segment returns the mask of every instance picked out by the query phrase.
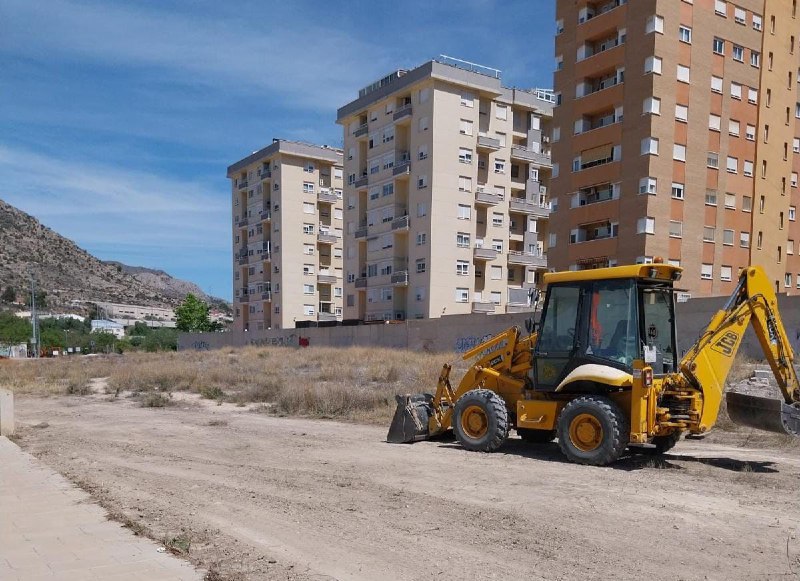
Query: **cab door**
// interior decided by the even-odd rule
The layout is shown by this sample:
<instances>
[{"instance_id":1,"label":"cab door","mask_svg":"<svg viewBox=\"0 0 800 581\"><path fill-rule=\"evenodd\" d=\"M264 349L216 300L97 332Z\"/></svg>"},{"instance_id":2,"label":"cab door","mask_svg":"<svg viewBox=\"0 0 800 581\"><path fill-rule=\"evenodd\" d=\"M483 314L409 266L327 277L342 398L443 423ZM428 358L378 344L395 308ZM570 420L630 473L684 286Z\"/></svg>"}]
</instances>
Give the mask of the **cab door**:
<instances>
[{"instance_id":1,"label":"cab door","mask_svg":"<svg viewBox=\"0 0 800 581\"><path fill-rule=\"evenodd\" d=\"M576 338L579 332L579 318L581 298L581 286L576 283L566 285L551 285L548 291L547 301L544 307L539 334L534 351L534 380L538 391L553 391L569 371L570 364L573 360L576 350Z\"/></svg>"}]
</instances>

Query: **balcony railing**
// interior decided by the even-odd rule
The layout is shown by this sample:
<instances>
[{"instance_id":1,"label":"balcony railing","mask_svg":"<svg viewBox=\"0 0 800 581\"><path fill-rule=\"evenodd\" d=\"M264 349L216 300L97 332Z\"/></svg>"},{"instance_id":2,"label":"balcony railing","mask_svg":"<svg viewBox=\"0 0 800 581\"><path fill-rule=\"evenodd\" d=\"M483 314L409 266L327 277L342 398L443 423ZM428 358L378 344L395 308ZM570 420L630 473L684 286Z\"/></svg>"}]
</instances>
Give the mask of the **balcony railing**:
<instances>
[{"instance_id":1,"label":"balcony railing","mask_svg":"<svg viewBox=\"0 0 800 581\"><path fill-rule=\"evenodd\" d=\"M248 221L247 217L244 217L237 221L237 227L241 228L247 226L248 222Z\"/></svg>"},{"instance_id":2,"label":"balcony railing","mask_svg":"<svg viewBox=\"0 0 800 581\"><path fill-rule=\"evenodd\" d=\"M340 237L332 231L320 231L317 238L319 243L330 244L334 244L338 241Z\"/></svg>"},{"instance_id":3,"label":"balcony railing","mask_svg":"<svg viewBox=\"0 0 800 581\"><path fill-rule=\"evenodd\" d=\"M360 188L365 187L368 183L368 175L363 175L362 177L356 180L355 179L354 185L356 188Z\"/></svg>"},{"instance_id":4,"label":"balcony railing","mask_svg":"<svg viewBox=\"0 0 800 581\"><path fill-rule=\"evenodd\" d=\"M321 322L328 322L337 321L339 317L334 313L319 311L317 320Z\"/></svg>"},{"instance_id":5,"label":"balcony railing","mask_svg":"<svg viewBox=\"0 0 800 581\"><path fill-rule=\"evenodd\" d=\"M479 135L477 139L477 146L479 149L482 148L494 150L498 150L502 147L499 139L489 137L485 135Z\"/></svg>"},{"instance_id":6,"label":"balcony railing","mask_svg":"<svg viewBox=\"0 0 800 581\"><path fill-rule=\"evenodd\" d=\"M407 175L410 174L410 161L406 160L401 162L393 168L393 176Z\"/></svg>"},{"instance_id":7,"label":"balcony railing","mask_svg":"<svg viewBox=\"0 0 800 581\"><path fill-rule=\"evenodd\" d=\"M237 184L238 189L244 189L248 187L248 182L245 178L244 180L240 179Z\"/></svg>"},{"instance_id":8,"label":"balcony railing","mask_svg":"<svg viewBox=\"0 0 800 581\"><path fill-rule=\"evenodd\" d=\"M513 145L511 151L511 158L534 163L544 166L551 166L551 160L550 156L540 152L538 152L521 145Z\"/></svg>"},{"instance_id":9,"label":"balcony railing","mask_svg":"<svg viewBox=\"0 0 800 581\"><path fill-rule=\"evenodd\" d=\"M395 218L392 222L391 227L393 231L398 230L409 230L409 216L400 216L402 217Z\"/></svg>"},{"instance_id":10,"label":"balcony railing","mask_svg":"<svg viewBox=\"0 0 800 581\"><path fill-rule=\"evenodd\" d=\"M491 247L475 247L473 253L474 259L484 261L490 261L495 259L498 255L498 251Z\"/></svg>"},{"instance_id":11,"label":"balcony railing","mask_svg":"<svg viewBox=\"0 0 800 581\"><path fill-rule=\"evenodd\" d=\"M539 267L543 268L547 266L547 258L546 254L515 251L509 251L508 256L508 264L513 265L518 265Z\"/></svg>"},{"instance_id":12,"label":"balcony railing","mask_svg":"<svg viewBox=\"0 0 800 581\"><path fill-rule=\"evenodd\" d=\"M321 270L317 276L318 283L325 284L335 284L339 277L333 272L329 270Z\"/></svg>"},{"instance_id":13,"label":"balcony railing","mask_svg":"<svg viewBox=\"0 0 800 581\"><path fill-rule=\"evenodd\" d=\"M271 291L266 291L261 294L261 300L264 301L271 301Z\"/></svg>"},{"instance_id":14,"label":"balcony railing","mask_svg":"<svg viewBox=\"0 0 800 581\"><path fill-rule=\"evenodd\" d=\"M368 232L368 228L365 226L363 226L355 230L354 235L355 238L358 239L362 238L366 238Z\"/></svg>"},{"instance_id":15,"label":"balcony railing","mask_svg":"<svg viewBox=\"0 0 800 581\"><path fill-rule=\"evenodd\" d=\"M319 202L335 204L341 199L336 193L325 189L321 189L318 193L318 200Z\"/></svg>"},{"instance_id":16,"label":"balcony railing","mask_svg":"<svg viewBox=\"0 0 800 581\"><path fill-rule=\"evenodd\" d=\"M492 302L479 302L472 302L472 313L480 313L487 314L494 313L497 305Z\"/></svg>"},{"instance_id":17,"label":"balcony railing","mask_svg":"<svg viewBox=\"0 0 800 581\"><path fill-rule=\"evenodd\" d=\"M367 278L365 277L359 277L355 279L355 288L359 289L362 288L366 288L367 286Z\"/></svg>"},{"instance_id":18,"label":"balcony railing","mask_svg":"<svg viewBox=\"0 0 800 581\"><path fill-rule=\"evenodd\" d=\"M475 200L476 204L494 206L498 204L503 201L503 196L499 194L493 194L481 189L477 189L475 195Z\"/></svg>"},{"instance_id":19,"label":"balcony railing","mask_svg":"<svg viewBox=\"0 0 800 581\"><path fill-rule=\"evenodd\" d=\"M368 125L369 124L365 123L361 125L353 132L354 137L358 138L359 137L366 135L368 132Z\"/></svg>"},{"instance_id":20,"label":"balcony railing","mask_svg":"<svg viewBox=\"0 0 800 581\"><path fill-rule=\"evenodd\" d=\"M259 172L260 179L264 180L272 177L272 173L270 169L266 169L262 168Z\"/></svg>"},{"instance_id":21,"label":"balcony railing","mask_svg":"<svg viewBox=\"0 0 800 581\"><path fill-rule=\"evenodd\" d=\"M543 205L536 202L520 198L511 198L509 201L509 210L539 217L549 217L551 210L551 206L549 203Z\"/></svg>"},{"instance_id":22,"label":"balcony railing","mask_svg":"<svg viewBox=\"0 0 800 581\"><path fill-rule=\"evenodd\" d=\"M393 113L393 120L396 121L412 116L412 104L406 104Z\"/></svg>"},{"instance_id":23,"label":"balcony railing","mask_svg":"<svg viewBox=\"0 0 800 581\"><path fill-rule=\"evenodd\" d=\"M404 286L408 285L409 280L409 276L408 271L399 271L391 274L391 281L393 285Z\"/></svg>"},{"instance_id":24,"label":"balcony railing","mask_svg":"<svg viewBox=\"0 0 800 581\"><path fill-rule=\"evenodd\" d=\"M267 206L261 210L259 215L261 220L267 220L267 221L271 220L271 210L269 206Z\"/></svg>"}]
</instances>

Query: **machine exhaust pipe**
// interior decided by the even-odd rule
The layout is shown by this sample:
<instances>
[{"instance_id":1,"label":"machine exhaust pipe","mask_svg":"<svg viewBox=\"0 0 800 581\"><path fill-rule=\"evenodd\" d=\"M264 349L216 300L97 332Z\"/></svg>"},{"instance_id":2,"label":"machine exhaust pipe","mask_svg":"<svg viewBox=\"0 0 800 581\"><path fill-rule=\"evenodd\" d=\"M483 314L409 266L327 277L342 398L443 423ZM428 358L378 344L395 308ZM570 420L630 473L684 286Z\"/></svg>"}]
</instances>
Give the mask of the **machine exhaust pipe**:
<instances>
[{"instance_id":1,"label":"machine exhaust pipe","mask_svg":"<svg viewBox=\"0 0 800 581\"><path fill-rule=\"evenodd\" d=\"M796 404L788 404L776 399L753 396L735 392L727 392L726 399L728 415L734 423L766 431L800 437L800 407Z\"/></svg>"}]
</instances>

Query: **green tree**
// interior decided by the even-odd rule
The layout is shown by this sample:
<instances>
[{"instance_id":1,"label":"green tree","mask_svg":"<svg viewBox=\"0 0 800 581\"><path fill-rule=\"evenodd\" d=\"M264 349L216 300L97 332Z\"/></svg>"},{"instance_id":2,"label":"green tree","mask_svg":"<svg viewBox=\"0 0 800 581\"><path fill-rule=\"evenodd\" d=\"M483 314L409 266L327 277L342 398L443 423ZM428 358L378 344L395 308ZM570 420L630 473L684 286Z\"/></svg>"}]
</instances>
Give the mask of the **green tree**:
<instances>
[{"instance_id":1,"label":"green tree","mask_svg":"<svg viewBox=\"0 0 800 581\"><path fill-rule=\"evenodd\" d=\"M16 289L11 286L7 286L3 291L1 296L0 294L0 300L7 303L12 303L16 301L16 295L17 297Z\"/></svg>"},{"instance_id":2,"label":"green tree","mask_svg":"<svg viewBox=\"0 0 800 581\"><path fill-rule=\"evenodd\" d=\"M218 330L218 324L210 322L209 313L209 307L205 302L200 300L194 295L189 293L181 305L175 310L177 322L176 326L179 331L188 332L205 332Z\"/></svg>"},{"instance_id":3,"label":"green tree","mask_svg":"<svg viewBox=\"0 0 800 581\"><path fill-rule=\"evenodd\" d=\"M26 343L30 340L32 333L32 327L29 320L18 317L9 311L0 313L0 342L7 344L13 344Z\"/></svg>"},{"instance_id":4,"label":"green tree","mask_svg":"<svg viewBox=\"0 0 800 581\"><path fill-rule=\"evenodd\" d=\"M47 293L42 290L37 290L35 296L37 309L46 308L47 306ZM31 300L30 293L26 293L26 306L31 307Z\"/></svg>"}]
</instances>

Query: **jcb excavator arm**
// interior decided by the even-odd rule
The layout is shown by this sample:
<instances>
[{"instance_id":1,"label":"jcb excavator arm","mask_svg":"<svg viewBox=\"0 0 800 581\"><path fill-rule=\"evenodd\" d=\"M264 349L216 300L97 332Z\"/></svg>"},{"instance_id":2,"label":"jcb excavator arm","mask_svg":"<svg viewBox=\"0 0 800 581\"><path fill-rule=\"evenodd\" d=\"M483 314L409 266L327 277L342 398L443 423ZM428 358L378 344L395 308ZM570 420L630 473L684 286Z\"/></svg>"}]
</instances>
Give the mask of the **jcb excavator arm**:
<instances>
[{"instance_id":1,"label":"jcb excavator arm","mask_svg":"<svg viewBox=\"0 0 800 581\"><path fill-rule=\"evenodd\" d=\"M665 383L666 391L681 392L693 388L702 392L702 401L699 410L699 420L689 427L690 431L698 433L707 431L716 422L726 381L748 325L752 323L754 331L780 388L784 401L733 393L727 395L728 412L734 422L763 429L800 436L800 383L794 364L794 354L778 311L777 298L766 275L760 267L750 267L742 271L737 287L726 304L714 317L705 331L680 362L680 373L670 376Z\"/></svg>"}]
</instances>

